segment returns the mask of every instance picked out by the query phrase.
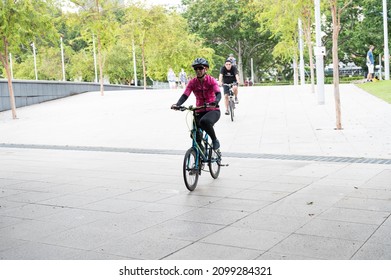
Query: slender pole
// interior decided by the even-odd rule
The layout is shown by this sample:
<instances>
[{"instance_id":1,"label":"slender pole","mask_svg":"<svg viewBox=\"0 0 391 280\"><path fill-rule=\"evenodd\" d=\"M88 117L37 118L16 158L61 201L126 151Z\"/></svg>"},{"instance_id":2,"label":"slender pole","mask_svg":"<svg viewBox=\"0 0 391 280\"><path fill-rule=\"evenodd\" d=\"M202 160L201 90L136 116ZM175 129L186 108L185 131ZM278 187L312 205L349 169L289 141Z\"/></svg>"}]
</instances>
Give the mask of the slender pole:
<instances>
[{"instance_id":1,"label":"slender pole","mask_svg":"<svg viewBox=\"0 0 391 280\"><path fill-rule=\"evenodd\" d=\"M137 76L136 58L135 48L134 41L133 39L132 41L132 45L133 59L134 75L134 83L136 87L138 85Z\"/></svg>"},{"instance_id":2,"label":"slender pole","mask_svg":"<svg viewBox=\"0 0 391 280\"><path fill-rule=\"evenodd\" d=\"M96 83L98 82L97 67L96 51L95 46L95 38L93 34L93 52L94 64L95 78L94 82Z\"/></svg>"},{"instance_id":3,"label":"slender pole","mask_svg":"<svg viewBox=\"0 0 391 280\"><path fill-rule=\"evenodd\" d=\"M300 69L300 77L301 85L305 85L305 74L304 67L303 48L303 35L302 24L301 19L298 19L299 37L299 45L300 59L299 63Z\"/></svg>"},{"instance_id":4,"label":"slender pole","mask_svg":"<svg viewBox=\"0 0 391 280\"><path fill-rule=\"evenodd\" d=\"M31 45L33 49L34 65L35 75L35 79L38 80L37 68L36 61L36 53L34 41Z\"/></svg>"},{"instance_id":5,"label":"slender pole","mask_svg":"<svg viewBox=\"0 0 391 280\"><path fill-rule=\"evenodd\" d=\"M61 35L60 39L61 47L61 51L62 65L62 69L63 81L66 81L65 72L64 56L63 43L63 38Z\"/></svg>"},{"instance_id":6,"label":"slender pole","mask_svg":"<svg viewBox=\"0 0 391 280\"><path fill-rule=\"evenodd\" d=\"M13 54L9 53L10 66L11 76L12 81L13 79L13 68L12 55Z\"/></svg>"},{"instance_id":7,"label":"slender pole","mask_svg":"<svg viewBox=\"0 0 391 280\"><path fill-rule=\"evenodd\" d=\"M388 41L388 29L387 20L388 22L387 15L387 1L385 0L383 0L383 15L384 35L384 54L385 80L390 80L390 66L389 68L390 61L390 57Z\"/></svg>"},{"instance_id":8,"label":"slender pole","mask_svg":"<svg viewBox=\"0 0 391 280\"><path fill-rule=\"evenodd\" d=\"M324 66L322 49L321 32L321 23L320 4L320 0L314 0L315 2L315 13L316 35L316 45L315 49L316 61L316 68L317 86L318 104L321 105L325 103L324 84Z\"/></svg>"},{"instance_id":9,"label":"slender pole","mask_svg":"<svg viewBox=\"0 0 391 280\"><path fill-rule=\"evenodd\" d=\"M251 58L251 81L254 86L254 73L253 62L253 58Z\"/></svg>"},{"instance_id":10,"label":"slender pole","mask_svg":"<svg viewBox=\"0 0 391 280\"><path fill-rule=\"evenodd\" d=\"M382 80L382 67L381 54L379 54L379 80Z\"/></svg>"}]
</instances>

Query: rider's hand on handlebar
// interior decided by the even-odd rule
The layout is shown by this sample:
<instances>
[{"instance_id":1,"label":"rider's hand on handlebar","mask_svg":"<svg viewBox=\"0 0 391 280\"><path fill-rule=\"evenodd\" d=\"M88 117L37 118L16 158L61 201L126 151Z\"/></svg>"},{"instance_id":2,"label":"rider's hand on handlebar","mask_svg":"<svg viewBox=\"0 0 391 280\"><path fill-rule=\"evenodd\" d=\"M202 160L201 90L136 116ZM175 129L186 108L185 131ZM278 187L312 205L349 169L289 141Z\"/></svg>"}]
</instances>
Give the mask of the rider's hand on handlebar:
<instances>
[{"instance_id":1,"label":"rider's hand on handlebar","mask_svg":"<svg viewBox=\"0 0 391 280\"><path fill-rule=\"evenodd\" d=\"M175 110L179 110L180 108L180 106L178 106L175 104L174 103L171 107L171 109Z\"/></svg>"}]
</instances>

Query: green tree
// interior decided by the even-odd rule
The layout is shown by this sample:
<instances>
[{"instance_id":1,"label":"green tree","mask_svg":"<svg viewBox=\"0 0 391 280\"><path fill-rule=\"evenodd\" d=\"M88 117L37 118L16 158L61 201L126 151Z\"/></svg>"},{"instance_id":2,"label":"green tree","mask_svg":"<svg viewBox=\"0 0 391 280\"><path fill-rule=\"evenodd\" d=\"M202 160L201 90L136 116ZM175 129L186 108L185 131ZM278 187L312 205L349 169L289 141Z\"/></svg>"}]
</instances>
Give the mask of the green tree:
<instances>
[{"instance_id":1,"label":"green tree","mask_svg":"<svg viewBox=\"0 0 391 280\"><path fill-rule=\"evenodd\" d=\"M20 46L27 46L38 38L46 37L46 39L53 39L56 32L53 25L53 19L54 7L52 1L34 0L36 1L26 0L15 1L9 0L0 1L0 35L1 39L0 44L0 59L6 73L8 81L8 86L10 97L10 101L13 119L17 119L15 101L13 90L12 81L9 62L8 61L9 53L20 53Z\"/></svg>"},{"instance_id":2,"label":"green tree","mask_svg":"<svg viewBox=\"0 0 391 280\"><path fill-rule=\"evenodd\" d=\"M124 19L121 23L121 34L119 40L124 45L129 45L129 52L132 51L133 44L140 58L141 56L144 87L147 85L147 77L156 80L166 80L168 67L172 67L177 74L181 68L191 70L190 66L195 57L200 56L204 56L211 61L214 53L212 49L204 47L200 38L195 35L189 34L187 23L179 14L174 11L168 11L161 6L155 6L150 8L146 8L140 5L133 5L125 10Z\"/></svg>"},{"instance_id":3,"label":"green tree","mask_svg":"<svg viewBox=\"0 0 391 280\"><path fill-rule=\"evenodd\" d=\"M336 129L342 129L341 116L340 100L339 81L339 69L338 46L338 39L341 27L341 18L346 9L352 2L352 0L339 1L337 0L329 0L329 2L332 18L332 25L333 29L332 38L333 38L332 42L333 70L334 95L335 99L336 113Z\"/></svg>"},{"instance_id":4,"label":"green tree","mask_svg":"<svg viewBox=\"0 0 391 280\"><path fill-rule=\"evenodd\" d=\"M254 57L257 65L265 65L271 62L269 54L269 49L275 44L275 39L271 38L267 28L261 29L259 24L255 19L255 11L249 6L250 0L235 1L237 0L217 0L213 1L203 0L183 0L186 9L184 16L187 20L190 28L190 32L195 33L204 38L207 45L215 50L217 54L217 59L222 66L229 53L234 53L237 59L241 82L243 82L243 74L250 74L250 60Z\"/></svg>"}]
</instances>

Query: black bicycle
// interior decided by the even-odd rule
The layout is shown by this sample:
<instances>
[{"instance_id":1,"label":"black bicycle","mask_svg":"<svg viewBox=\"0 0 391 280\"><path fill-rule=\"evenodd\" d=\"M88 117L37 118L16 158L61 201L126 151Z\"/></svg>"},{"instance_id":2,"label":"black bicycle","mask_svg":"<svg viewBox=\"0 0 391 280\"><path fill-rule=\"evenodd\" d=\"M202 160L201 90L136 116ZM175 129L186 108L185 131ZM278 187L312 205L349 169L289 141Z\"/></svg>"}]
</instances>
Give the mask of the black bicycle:
<instances>
[{"instance_id":1,"label":"black bicycle","mask_svg":"<svg viewBox=\"0 0 391 280\"><path fill-rule=\"evenodd\" d=\"M228 96L229 98L228 104L228 108L230 115L232 123L234 120L234 110L235 108L234 93L232 88L235 84L236 86L236 83L233 83L229 84L223 84L224 86L228 86L229 90Z\"/></svg>"},{"instance_id":2,"label":"black bicycle","mask_svg":"<svg viewBox=\"0 0 391 280\"><path fill-rule=\"evenodd\" d=\"M191 131L192 145L185 153L183 164L183 176L186 187L189 191L193 191L197 185L199 176L207 163L210 173L213 179L217 179L220 173L221 166L229 166L221 164L222 158L220 150L215 150L212 148L212 144L208 134L200 128L198 128L195 119L196 110L215 106L205 104L204 106L192 107L179 106L173 110L187 111L192 112L192 124L190 130ZM197 143L197 133L199 138Z\"/></svg>"}]
</instances>

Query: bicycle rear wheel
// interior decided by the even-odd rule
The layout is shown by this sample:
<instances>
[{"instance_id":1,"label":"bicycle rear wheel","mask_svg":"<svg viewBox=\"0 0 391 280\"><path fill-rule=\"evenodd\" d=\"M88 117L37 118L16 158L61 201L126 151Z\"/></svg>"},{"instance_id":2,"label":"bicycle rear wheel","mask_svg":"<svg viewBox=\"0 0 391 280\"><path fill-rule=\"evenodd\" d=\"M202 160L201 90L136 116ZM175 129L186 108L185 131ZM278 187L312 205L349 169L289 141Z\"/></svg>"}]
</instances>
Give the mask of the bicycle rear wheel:
<instances>
[{"instance_id":1,"label":"bicycle rear wheel","mask_svg":"<svg viewBox=\"0 0 391 280\"><path fill-rule=\"evenodd\" d=\"M186 187L189 191L193 191L196 188L198 180L199 174L199 169L196 163L197 163L197 154L194 148L190 148L186 153L184 158L183 167L183 174L184 180Z\"/></svg>"},{"instance_id":2,"label":"bicycle rear wheel","mask_svg":"<svg viewBox=\"0 0 391 280\"><path fill-rule=\"evenodd\" d=\"M219 164L221 160L221 158L220 154L211 148L209 150L209 160L208 164L210 173L212 177L212 178L217 179L219 175L220 171L220 166Z\"/></svg>"},{"instance_id":3,"label":"bicycle rear wheel","mask_svg":"<svg viewBox=\"0 0 391 280\"><path fill-rule=\"evenodd\" d=\"M230 113L231 121L234 121L234 110L235 106L234 102L232 98L230 98L229 103L229 109Z\"/></svg>"}]
</instances>

